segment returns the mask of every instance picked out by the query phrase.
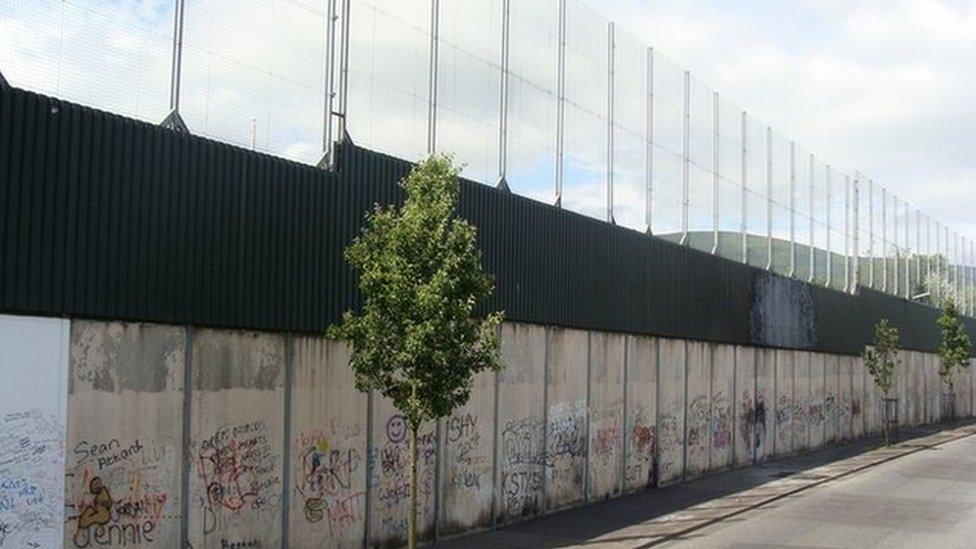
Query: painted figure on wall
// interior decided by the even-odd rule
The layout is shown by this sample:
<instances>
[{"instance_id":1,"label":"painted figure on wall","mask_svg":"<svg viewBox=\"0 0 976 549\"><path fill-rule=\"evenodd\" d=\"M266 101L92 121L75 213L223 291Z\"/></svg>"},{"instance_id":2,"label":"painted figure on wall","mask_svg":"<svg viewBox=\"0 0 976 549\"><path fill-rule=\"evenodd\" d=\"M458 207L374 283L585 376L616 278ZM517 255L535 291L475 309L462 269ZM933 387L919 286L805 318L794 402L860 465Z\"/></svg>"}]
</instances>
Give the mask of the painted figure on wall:
<instances>
[{"instance_id":1,"label":"painted figure on wall","mask_svg":"<svg viewBox=\"0 0 976 549\"><path fill-rule=\"evenodd\" d=\"M96 476L91 479L89 486L90 491L93 496L93 500L91 504L83 510L78 519L78 529L86 529L92 526L107 524L111 518L111 509L113 502L109 491L100 477Z\"/></svg>"}]
</instances>

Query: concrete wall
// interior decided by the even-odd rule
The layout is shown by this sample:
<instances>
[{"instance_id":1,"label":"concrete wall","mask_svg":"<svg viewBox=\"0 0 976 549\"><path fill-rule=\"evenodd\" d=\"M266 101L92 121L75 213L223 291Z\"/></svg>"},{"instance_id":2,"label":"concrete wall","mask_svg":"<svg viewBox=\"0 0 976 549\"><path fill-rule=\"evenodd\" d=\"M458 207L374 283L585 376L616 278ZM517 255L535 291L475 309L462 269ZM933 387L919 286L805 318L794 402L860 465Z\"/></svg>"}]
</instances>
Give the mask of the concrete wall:
<instances>
[{"instance_id":1,"label":"concrete wall","mask_svg":"<svg viewBox=\"0 0 976 549\"><path fill-rule=\"evenodd\" d=\"M388 399L355 391L347 345L322 338L131 323L79 321L69 322L0 318L7 338L0 360L23 374L22 360L34 367L6 396L2 440L34 440L36 451L51 449L37 466L8 444L0 446L0 515L9 540L69 546L179 546L184 538L195 547L256 546L325 547L398 546L404 541L409 480L407 425ZM859 357L745 347L510 323L500 327L504 370L477 375L469 403L421 431L419 509L421 538L432 539L480 529L563 508L804 451L879 430L881 401ZM904 426L940 418L943 389L935 355L905 352L896 389ZM956 383L956 414L971 414L974 376L965 369ZM43 356L20 338L48 351Z\"/></svg>"},{"instance_id":2,"label":"concrete wall","mask_svg":"<svg viewBox=\"0 0 976 549\"><path fill-rule=\"evenodd\" d=\"M60 544L63 531L71 531L71 525L64 526L66 511L64 499L66 398L68 372L69 322L65 320L0 315L0 369L3 373L3 382L0 386L0 547L54 547ZM66 509L69 516L77 515L76 509Z\"/></svg>"},{"instance_id":3,"label":"concrete wall","mask_svg":"<svg viewBox=\"0 0 976 549\"><path fill-rule=\"evenodd\" d=\"M85 547L110 544L141 547L155 545L178 546L180 542L181 488L183 441L182 423L183 389L186 349L186 332L185 328L146 324L133 324L75 321L71 329L70 378L68 401L68 429L65 495L69 515L64 540L66 546Z\"/></svg>"}]
</instances>

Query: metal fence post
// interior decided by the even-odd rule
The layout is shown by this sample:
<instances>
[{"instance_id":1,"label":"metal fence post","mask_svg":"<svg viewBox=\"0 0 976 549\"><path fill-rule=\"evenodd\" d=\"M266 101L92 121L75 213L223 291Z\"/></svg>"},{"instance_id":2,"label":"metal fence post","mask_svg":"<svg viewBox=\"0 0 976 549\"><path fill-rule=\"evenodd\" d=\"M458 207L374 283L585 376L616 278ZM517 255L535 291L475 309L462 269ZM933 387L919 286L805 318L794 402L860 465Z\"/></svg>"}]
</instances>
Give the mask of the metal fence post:
<instances>
[{"instance_id":1,"label":"metal fence post","mask_svg":"<svg viewBox=\"0 0 976 549\"><path fill-rule=\"evenodd\" d=\"M181 78L183 47L185 0L176 0L175 6L173 40L170 81L170 91L169 112L161 123L162 127L181 132L188 132L188 129L180 114Z\"/></svg>"},{"instance_id":2,"label":"metal fence post","mask_svg":"<svg viewBox=\"0 0 976 549\"><path fill-rule=\"evenodd\" d=\"M607 150L606 199L606 221L612 224L615 223L613 203L614 147L614 92L615 66L615 22L609 21L607 29L607 59L608 63L607 82Z\"/></svg>"},{"instance_id":3,"label":"metal fence post","mask_svg":"<svg viewBox=\"0 0 976 549\"><path fill-rule=\"evenodd\" d=\"M825 286L830 288L832 281L832 270L831 235L831 171L829 163L826 167L825 177L826 185L826 198L827 202L826 209L826 280Z\"/></svg>"},{"instance_id":4,"label":"metal fence post","mask_svg":"<svg viewBox=\"0 0 976 549\"><path fill-rule=\"evenodd\" d=\"M926 269L925 288L932 296L934 291L932 287L931 261L932 257L931 250L931 220L928 215L925 215L926 224Z\"/></svg>"},{"instance_id":5,"label":"metal fence post","mask_svg":"<svg viewBox=\"0 0 976 549\"><path fill-rule=\"evenodd\" d=\"M795 277L796 263L795 215L796 182L795 163L795 142L790 141L790 164L789 187L789 230L790 244L789 248L790 252L790 264L788 276Z\"/></svg>"},{"instance_id":6,"label":"metal fence post","mask_svg":"<svg viewBox=\"0 0 976 549\"><path fill-rule=\"evenodd\" d=\"M857 288L860 281L860 266L859 233L860 213L859 208L860 194L860 177L856 172L853 184L853 189L851 213L853 218L851 234L852 240L852 250L853 263L851 271L851 282L849 290L852 294L857 292Z\"/></svg>"},{"instance_id":7,"label":"metal fence post","mask_svg":"<svg viewBox=\"0 0 976 549\"><path fill-rule=\"evenodd\" d=\"M899 291L900 265L899 266L900 253L901 251L898 245L898 224L897 220L898 206L898 201L897 196L893 194L892 199L893 238L893 245L892 247L894 255L893 259L894 263L894 284L892 290L892 295L899 296Z\"/></svg>"},{"instance_id":8,"label":"metal fence post","mask_svg":"<svg viewBox=\"0 0 976 549\"><path fill-rule=\"evenodd\" d=\"M868 203L869 231L868 232L868 250L869 270L869 282L868 286L873 289L875 285L874 235L874 205L873 198L874 194L873 181L869 178L868 183L869 198Z\"/></svg>"},{"instance_id":9,"label":"metal fence post","mask_svg":"<svg viewBox=\"0 0 976 549\"><path fill-rule=\"evenodd\" d=\"M905 257L904 261L905 271L905 295L906 299L911 299L911 263L909 254L910 252L910 215L909 206L906 201L904 205L905 225Z\"/></svg>"},{"instance_id":10,"label":"metal fence post","mask_svg":"<svg viewBox=\"0 0 976 549\"><path fill-rule=\"evenodd\" d=\"M742 263L748 264L748 192L748 126L747 113L742 110L741 117L741 185L742 189L741 206L741 239Z\"/></svg>"},{"instance_id":11,"label":"metal fence post","mask_svg":"<svg viewBox=\"0 0 976 549\"><path fill-rule=\"evenodd\" d=\"M338 105L336 114L337 120L337 139L344 142L348 137L347 126L347 118L349 75L350 41L351 0L343 0L341 20L341 39L339 55L339 82L337 94L338 98Z\"/></svg>"},{"instance_id":12,"label":"metal fence post","mask_svg":"<svg viewBox=\"0 0 976 549\"><path fill-rule=\"evenodd\" d=\"M711 252L713 255L718 253L719 249L719 165L720 160L719 155L719 96L718 92L713 92L713 198L713 246Z\"/></svg>"},{"instance_id":13,"label":"metal fence post","mask_svg":"<svg viewBox=\"0 0 976 549\"><path fill-rule=\"evenodd\" d=\"M321 155L317 163L318 168L329 169L335 166L334 151L333 124L332 119L334 107L333 103L335 98L335 80L334 76L335 66L335 40L336 32L335 27L337 19L336 10L336 0L328 0L326 19L326 51L324 119L323 138Z\"/></svg>"},{"instance_id":14,"label":"metal fence post","mask_svg":"<svg viewBox=\"0 0 976 549\"><path fill-rule=\"evenodd\" d=\"M916 236L915 247L916 249L915 254L916 258L915 265L915 285L911 292L913 292L920 288L922 283L921 272L921 262L922 258L921 249L921 211L916 208Z\"/></svg>"},{"instance_id":15,"label":"metal fence post","mask_svg":"<svg viewBox=\"0 0 976 549\"><path fill-rule=\"evenodd\" d=\"M654 104L654 58L653 48L648 47L646 51L646 91L647 99L645 123L645 228L646 234L653 234L653 171L654 165L653 160L654 156L653 152Z\"/></svg>"},{"instance_id":16,"label":"metal fence post","mask_svg":"<svg viewBox=\"0 0 976 549\"><path fill-rule=\"evenodd\" d=\"M690 167L690 72L685 70L684 77L683 127L682 198L682 235L680 240L680 244L685 245L689 245L689 203Z\"/></svg>"},{"instance_id":17,"label":"metal fence post","mask_svg":"<svg viewBox=\"0 0 976 549\"><path fill-rule=\"evenodd\" d=\"M429 65L428 100L428 131L427 154L433 154L436 150L436 140L438 83L439 47L439 0L431 0L430 25Z\"/></svg>"},{"instance_id":18,"label":"metal fence post","mask_svg":"<svg viewBox=\"0 0 976 549\"><path fill-rule=\"evenodd\" d=\"M888 261L886 245L887 245L887 193L886 188L882 187L881 191L882 211L881 210L882 218L881 238L882 252L882 273L883 277L881 291L887 293L888 289Z\"/></svg>"},{"instance_id":19,"label":"metal fence post","mask_svg":"<svg viewBox=\"0 0 976 549\"><path fill-rule=\"evenodd\" d=\"M766 127L766 177L767 221L767 257L766 270L772 270L773 248L773 221L772 190L773 186L772 177L772 131L770 126Z\"/></svg>"},{"instance_id":20,"label":"metal fence post","mask_svg":"<svg viewBox=\"0 0 976 549\"><path fill-rule=\"evenodd\" d=\"M851 242L852 242L850 229L851 225L851 194L850 177L845 174L845 181L844 194L845 198L844 215L844 292L850 291L851 271Z\"/></svg>"},{"instance_id":21,"label":"metal fence post","mask_svg":"<svg viewBox=\"0 0 976 549\"><path fill-rule=\"evenodd\" d=\"M506 190L510 190L507 181L507 149L509 78L510 32L510 0L502 0L501 68L500 73L499 136L499 159L497 187Z\"/></svg>"},{"instance_id":22,"label":"metal fence post","mask_svg":"<svg viewBox=\"0 0 976 549\"><path fill-rule=\"evenodd\" d=\"M556 187L554 205L561 208L563 189L564 165L564 141L565 119L565 88L566 56L566 0L559 0L558 43L557 76L557 109L556 132L556 166L555 183Z\"/></svg>"},{"instance_id":23,"label":"metal fence post","mask_svg":"<svg viewBox=\"0 0 976 549\"><path fill-rule=\"evenodd\" d=\"M808 161L808 259L809 263L808 278L808 283L813 283L816 271L815 259L814 240L815 232L814 228L815 224L814 219L814 199L815 195L814 186L814 158L812 154L809 154Z\"/></svg>"}]
</instances>

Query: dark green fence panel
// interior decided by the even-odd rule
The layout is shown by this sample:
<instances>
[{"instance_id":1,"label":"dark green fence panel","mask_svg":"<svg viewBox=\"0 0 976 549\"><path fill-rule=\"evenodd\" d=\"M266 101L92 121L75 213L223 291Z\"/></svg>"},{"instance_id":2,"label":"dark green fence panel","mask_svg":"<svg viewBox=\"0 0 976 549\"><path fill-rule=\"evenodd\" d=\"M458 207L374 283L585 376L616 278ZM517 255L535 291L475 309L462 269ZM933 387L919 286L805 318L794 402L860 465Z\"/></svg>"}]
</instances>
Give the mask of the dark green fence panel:
<instances>
[{"instance_id":1,"label":"dark green fence panel","mask_svg":"<svg viewBox=\"0 0 976 549\"><path fill-rule=\"evenodd\" d=\"M360 230L366 213L377 203L395 203L403 197L395 183L409 171L410 163L348 145L340 147L339 170L328 172L15 89L0 91L0 312L136 320L317 333L358 302L355 279L341 253ZM853 296L792 280L482 185L463 180L459 213L478 227L485 267L496 276L497 289L484 309L505 311L509 320L742 344L856 354L871 339L874 322L885 316L901 329L904 347L933 352L939 343L935 309L865 289Z\"/></svg>"}]
</instances>

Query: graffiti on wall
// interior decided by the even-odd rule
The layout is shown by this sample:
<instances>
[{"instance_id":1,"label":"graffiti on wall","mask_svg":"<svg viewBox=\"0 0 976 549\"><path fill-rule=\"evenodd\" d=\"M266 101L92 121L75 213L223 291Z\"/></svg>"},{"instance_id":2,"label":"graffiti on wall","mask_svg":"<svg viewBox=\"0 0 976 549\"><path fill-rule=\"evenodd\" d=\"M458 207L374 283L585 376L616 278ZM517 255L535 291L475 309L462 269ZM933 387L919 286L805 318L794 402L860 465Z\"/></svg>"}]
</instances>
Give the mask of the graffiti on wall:
<instances>
[{"instance_id":1,"label":"graffiti on wall","mask_svg":"<svg viewBox=\"0 0 976 549\"><path fill-rule=\"evenodd\" d=\"M644 486L653 484L655 430L655 426L651 424L650 415L644 406L638 405L631 415L627 435L627 462L625 466L625 482L627 486Z\"/></svg>"},{"instance_id":2,"label":"graffiti on wall","mask_svg":"<svg viewBox=\"0 0 976 549\"><path fill-rule=\"evenodd\" d=\"M685 468L694 473L703 472L707 469L710 449L711 405L708 395L697 395L689 403L686 416L687 430L686 439L688 462Z\"/></svg>"},{"instance_id":3,"label":"graffiti on wall","mask_svg":"<svg viewBox=\"0 0 976 549\"><path fill-rule=\"evenodd\" d=\"M658 424L658 450L657 478L663 481L672 480L681 475L684 446L683 419L683 407L680 402L672 400L659 409Z\"/></svg>"},{"instance_id":4,"label":"graffiti on wall","mask_svg":"<svg viewBox=\"0 0 976 549\"><path fill-rule=\"evenodd\" d=\"M260 517L265 518L277 516L280 506L281 478L279 470L280 454L272 444L268 425L264 420L239 423L219 427L198 441L191 443L194 471L204 489L204 493L195 495L202 515L204 536L216 531L220 523L226 520L240 520L253 521Z\"/></svg>"},{"instance_id":5,"label":"graffiti on wall","mask_svg":"<svg viewBox=\"0 0 976 549\"><path fill-rule=\"evenodd\" d=\"M36 409L5 413L0 418L0 547L41 547L51 530L61 524L62 498L60 451L62 446L62 426L56 419Z\"/></svg>"},{"instance_id":6,"label":"graffiti on wall","mask_svg":"<svg viewBox=\"0 0 976 549\"><path fill-rule=\"evenodd\" d=\"M377 526L385 534L392 537L402 537L406 531L406 521L402 508L409 496L409 430L407 422L402 415L394 414L387 418L376 446L370 449L367 456L367 485L372 491L372 505L378 516ZM418 516L422 525L424 515L432 509L435 493L436 435L432 429L418 434Z\"/></svg>"},{"instance_id":7,"label":"graffiti on wall","mask_svg":"<svg viewBox=\"0 0 976 549\"><path fill-rule=\"evenodd\" d=\"M490 452L491 441L484 441L482 435L483 428L479 415L468 412L461 412L450 416L443 421L448 454L447 461L448 466L447 479L455 489L463 492L468 496L479 500L490 501L491 491L492 460Z\"/></svg>"},{"instance_id":8,"label":"graffiti on wall","mask_svg":"<svg viewBox=\"0 0 976 549\"><path fill-rule=\"evenodd\" d=\"M153 543L160 540L160 526L163 520L174 519L174 526L178 524L178 509L174 509L170 489L174 476L179 470L179 454L173 441L114 438L79 439L67 452L68 466L66 477L66 539L79 548L110 545L123 546Z\"/></svg>"},{"instance_id":9,"label":"graffiti on wall","mask_svg":"<svg viewBox=\"0 0 976 549\"><path fill-rule=\"evenodd\" d=\"M776 448L782 450L789 450L792 446L792 441L793 429L792 427L793 415L796 408L792 398L786 395L779 395L776 405L775 414L776 421L775 425L776 431Z\"/></svg>"},{"instance_id":10,"label":"graffiti on wall","mask_svg":"<svg viewBox=\"0 0 976 549\"><path fill-rule=\"evenodd\" d=\"M544 487L544 476L548 458L545 448L544 422L538 418L532 416L508 420L500 431L501 455L501 493L504 513L508 518L538 513L541 508L541 499Z\"/></svg>"},{"instance_id":11,"label":"graffiti on wall","mask_svg":"<svg viewBox=\"0 0 976 549\"><path fill-rule=\"evenodd\" d=\"M574 492L582 493L585 471L585 459L588 448L588 441L585 433L586 423L586 403L582 400L576 402L556 404L550 407L547 425L547 479L554 486L570 489Z\"/></svg>"},{"instance_id":12,"label":"graffiti on wall","mask_svg":"<svg viewBox=\"0 0 976 549\"><path fill-rule=\"evenodd\" d=\"M326 525L330 537L339 538L356 525L361 524L364 519L365 493L360 475L365 467L365 459L361 453L359 440L363 437L363 427L358 423L348 425L334 421L300 433L295 438L295 444L300 450L294 458L298 461L299 469L295 479L294 492L301 507L302 516L308 523Z\"/></svg>"},{"instance_id":13,"label":"graffiti on wall","mask_svg":"<svg viewBox=\"0 0 976 549\"><path fill-rule=\"evenodd\" d=\"M726 450L731 447L732 439L732 408L727 397L719 390L712 399L711 443L714 450Z\"/></svg>"}]
</instances>

